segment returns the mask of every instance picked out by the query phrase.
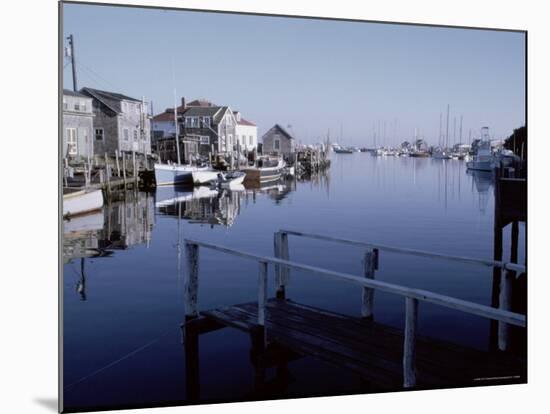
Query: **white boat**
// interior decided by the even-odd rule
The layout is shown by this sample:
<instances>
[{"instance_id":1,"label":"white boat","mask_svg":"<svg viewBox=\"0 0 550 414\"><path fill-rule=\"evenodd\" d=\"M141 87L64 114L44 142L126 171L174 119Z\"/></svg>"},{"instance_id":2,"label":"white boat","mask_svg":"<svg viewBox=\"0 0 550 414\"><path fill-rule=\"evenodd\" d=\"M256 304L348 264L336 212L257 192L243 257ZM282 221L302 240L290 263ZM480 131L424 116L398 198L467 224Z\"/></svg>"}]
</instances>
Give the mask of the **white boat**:
<instances>
[{"instance_id":1,"label":"white boat","mask_svg":"<svg viewBox=\"0 0 550 414\"><path fill-rule=\"evenodd\" d=\"M279 179L285 167L285 162L281 159L260 158L257 163L257 167L251 167L243 170L246 174L245 178L245 182L255 182L260 184L275 181Z\"/></svg>"},{"instance_id":2,"label":"white boat","mask_svg":"<svg viewBox=\"0 0 550 414\"><path fill-rule=\"evenodd\" d=\"M218 175L218 180L216 184L220 187L226 189L230 189L237 188L242 185L246 175L243 171L234 171L230 172L224 174L220 172Z\"/></svg>"},{"instance_id":3,"label":"white boat","mask_svg":"<svg viewBox=\"0 0 550 414\"><path fill-rule=\"evenodd\" d=\"M102 190L94 189L71 189L65 188L63 196L63 217L66 218L99 210L103 207L103 195Z\"/></svg>"},{"instance_id":4,"label":"white boat","mask_svg":"<svg viewBox=\"0 0 550 414\"><path fill-rule=\"evenodd\" d=\"M198 185L202 185L211 183L213 181L217 180L220 171L207 167L202 167L204 168L199 167L191 172L193 184Z\"/></svg>"},{"instance_id":5,"label":"white boat","mask_svg":"<svg viewBox=\"0 0 550 414\"><path fill-rule=\"evenodd\" d=\"M432 158L437 159L450 159L451 157L447 151L440 148L437 148L432 154Z\"/></svg>"},{"instance_id":6,"label":"white boat","mask_svg":"<svg viewBox=\"0 0 550 414\"><path fill-rule=\"evenodd\" d=\"M488 131L488 127L482 127L482 140L479 144L475 155L472 160L467 162L466 165L468 169L482 171L493 171L496 165L495 161L495 157L492 152L491 145L489 138Z\"/></svg>"},{"instance_id":7,"label":"white boat","mask_svg":"<svg viewBox=\"0 0 550 414\"><path fill-rule=\"evenodd\" d=\"M180 184L191 183L192 179L192 175L191 174L193 170L201 167L195 167L190 165L168 164L154 164L156 186L175 185Z\"/></svg>"}]
</instances>

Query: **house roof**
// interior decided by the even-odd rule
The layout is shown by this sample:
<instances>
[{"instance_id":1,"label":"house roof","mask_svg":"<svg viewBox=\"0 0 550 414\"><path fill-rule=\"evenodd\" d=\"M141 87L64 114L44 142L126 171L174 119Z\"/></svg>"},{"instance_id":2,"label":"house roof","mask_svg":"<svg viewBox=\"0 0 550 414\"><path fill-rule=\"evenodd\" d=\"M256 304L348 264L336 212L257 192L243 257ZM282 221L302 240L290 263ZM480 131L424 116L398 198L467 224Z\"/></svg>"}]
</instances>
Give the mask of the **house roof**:
<instances>
[{"instance_id":1,"label":"house roof","mask_svg":"<svg viewBox=\"0 0 550 414\"><path fill-rule=\"evenodd\" d=\"M160 122L174 122L174 114L173 109L168 109L164 112L156 115L152 118L153 121Z\"/></svg>"},{"instance_id":2,"label":"house roof","mask_svg":"<svg viewBox=\"0 0 550 414\"><path fill-rule=\"evenodd\" d=\"M240 121L238 121L238 124L241 125L252 126L256 126L256 124L251 121L249 121L241 117Z\"/></svg>"},{"instance_id":3,"label":"house roof","mask_svg":"<svg viewBox=\"0 0 550 414\"><path fill-rule=\"evenodd\" d=\"M66 89L63 89L63 95L73 96L86 98L90 99L90 97L81 93Z\"/></svg>"},{"instance_id":4,"label":"house roof","mask_svg":"<svg viewBox=\"0 0 550 414\"><path fill-rule=\"evenodd\" d=\"M278 124L275 124L274 126L267 131L264 135L265 136L269 133L274 129L276 129L277 130L288 138L290 139L294 139L295 138L282 127Z\"/></svg>"},{"instance_id":5,"label":"house roof","mask_svg":"<svg viewBox=\"0 0 550 414\"><path fill-rule=\"evenodd\" d=\"M184 116L208 116L213 117L224 107L207 107L191 106L186 109L184 113Z\"/></svg>"},{"instance_id":6,"label":"house roof","mask_svg":"<svg viewBox=\"0 0 550 414\"><path fill-rule=\"evenodd\" d=\"M85 87L80 90L81 93L88 95L98 100L113 111L117 113L122 112L121 107L121 102L125 100L129 101L138 102L142 101L127 96L122 94L112 92L104 91L86 87Z\"/></svg>"}]
</instances>

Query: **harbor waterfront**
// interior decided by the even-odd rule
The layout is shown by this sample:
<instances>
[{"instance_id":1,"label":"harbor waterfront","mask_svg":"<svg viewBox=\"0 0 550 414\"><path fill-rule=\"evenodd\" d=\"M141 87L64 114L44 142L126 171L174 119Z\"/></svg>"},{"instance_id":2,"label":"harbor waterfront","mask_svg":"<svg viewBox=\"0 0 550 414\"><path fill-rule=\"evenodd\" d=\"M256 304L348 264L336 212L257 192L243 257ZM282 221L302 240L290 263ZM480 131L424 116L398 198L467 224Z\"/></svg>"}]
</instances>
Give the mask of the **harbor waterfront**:
<instances>
[{"instance_id":1,"label":"harbor waterfront","mask_svg":"<svg viewBox=\"0 0 550 414\"><path fill-rule=\"evenodd\" d=\"M495 173L467 169L465 160L422 157L379 157L366 152L330 153L331 168L304 179L288 178L264 184L243 185L222 189L165 186L143 193L136 188L116 194L97 212L64 221L63 267L64 345L64 402L66 410L90 407L140 406L356 393L379 390L376 383L365 384L355 373L308 355L266 372L267 384L259 388L248 335L231 327L200 335L196 367L200 367L200 392L190 393L190 360L186 356L181 326L185 321L185 239L199 240L262 256L273 256L273 234L283 228L385 245L451 255L491 260L494 254ZM493 268L384 251L379 252L376 280L429 291L490 306L493 288ZM258 263L211 250L201 250L198 311L257 301ZM422 303L418 316L418 334L484 351L491 349L490 320L428 303ZM292 269L286 290L287 299L349 316L360 316L361 288ZM290 239L290 260L353 275L362 275L365 249L317 240ZM375 322L403 330L405 307L401 297L376 291L373 309ZM525 226L520 222L516 263L525 264ZM502 261L510 261L512 242L504 231ZM273 268L268 270L268 297L274 297L276 288ZM524 358L525 348L521 342L514 351ZM524 376L514 381L526 382Z\"/></svg>"}]
</instances>

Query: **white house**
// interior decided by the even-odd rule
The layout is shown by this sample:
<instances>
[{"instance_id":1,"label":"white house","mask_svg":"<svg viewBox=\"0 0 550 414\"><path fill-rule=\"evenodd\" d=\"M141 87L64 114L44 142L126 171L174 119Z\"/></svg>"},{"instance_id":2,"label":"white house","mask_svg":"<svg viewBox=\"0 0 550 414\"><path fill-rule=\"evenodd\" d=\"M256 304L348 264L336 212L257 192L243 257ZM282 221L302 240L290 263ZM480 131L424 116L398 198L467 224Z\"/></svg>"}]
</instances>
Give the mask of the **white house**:
<instances>
[{"instance_id":1,"label":"white house","mask_svg":"<svg viewBox=\"0 0 550 414\"><path fill-rule=\"evenodd\" d=\"M241 149L246 149L247 151L251 151L257 148L257 126L252 122L247 120L242 117L240 111L234 111L234 114L237 121L235 134L236 140L240 145Z\"/></svg>"}]
</instances>

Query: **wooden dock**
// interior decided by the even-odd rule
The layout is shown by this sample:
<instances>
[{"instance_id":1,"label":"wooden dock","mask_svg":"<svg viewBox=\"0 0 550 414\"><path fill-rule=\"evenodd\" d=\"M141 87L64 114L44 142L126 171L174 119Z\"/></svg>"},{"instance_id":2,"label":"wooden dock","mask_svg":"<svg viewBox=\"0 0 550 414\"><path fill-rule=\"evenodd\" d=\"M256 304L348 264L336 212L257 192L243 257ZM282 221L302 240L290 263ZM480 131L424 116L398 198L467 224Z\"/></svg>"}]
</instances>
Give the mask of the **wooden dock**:
<instances>
[{"instance_id":1,"label":"wooden dock","mask_svg":"<svg viewBox=\"0 0 550 414\"><path fill-rule=\"evenodd\" d=\"M347 316L304 305L289 300L273 299L267 302L265 324L266 344L276 344L277 348L287 350L287 355L312 356L335 366L351 370L374 389L387 390L403 389L403 330L383 325L367 319ZM501 353L484 352L446 342L418 336L416 340L416 388L431 388L479 385L489 378L505 383L526 382L526 363L519 358ZM247 303L201 312L201 318L189 321L189 330L197 326L197 334L201 332L200 326L210 326L210 330L225 327L231 327L253 334L258 330L258 303Z\"/></svg>"},{"instance_id":2,"label":"wooden dock","mask_svg":"<svg viewBox=\"0 0 550 414\"><path fill-rule=\"evenodd\" d=\"M436 259L470 263L512 271L526 272L524 266L512 263L445 255L417 250L405 249L288 230L282 230L274 234L275 257L261 256L210 243L189 239L185 240L187 264L185 287L185 321L182 325L186 352L186 365L188 381L188 394L191 399L199 397L198 337L203 333L226 327L239 329L251 335L253 362L257 370L257 377L259 384L265 376L266 362L285 365L285 358L289 360L308 355L357 374L363 383L376 390L418 389L527 382L525 357L509 351L510 328L522 330L526 325L526 315L512 312L502 304L500 309L427 291L375 280L379 251L390 251ZM259 264L257 301L198 312L199 248L213 250L255 261ZM482 351L418 335L418 315L420 302L426 302L494 320L498 324L498 350ZM286 298L290 269L297 270L361 286L362 305L358 316L348 316L294 302ZM364 275L352 275L289 261L288 235L365 247ZM381 325L374 320L373 305L375 291L384 291L404 298L404 329ZM267 299L268 265L275 266L277 298Z\"/></svg>"}]
</instances>

